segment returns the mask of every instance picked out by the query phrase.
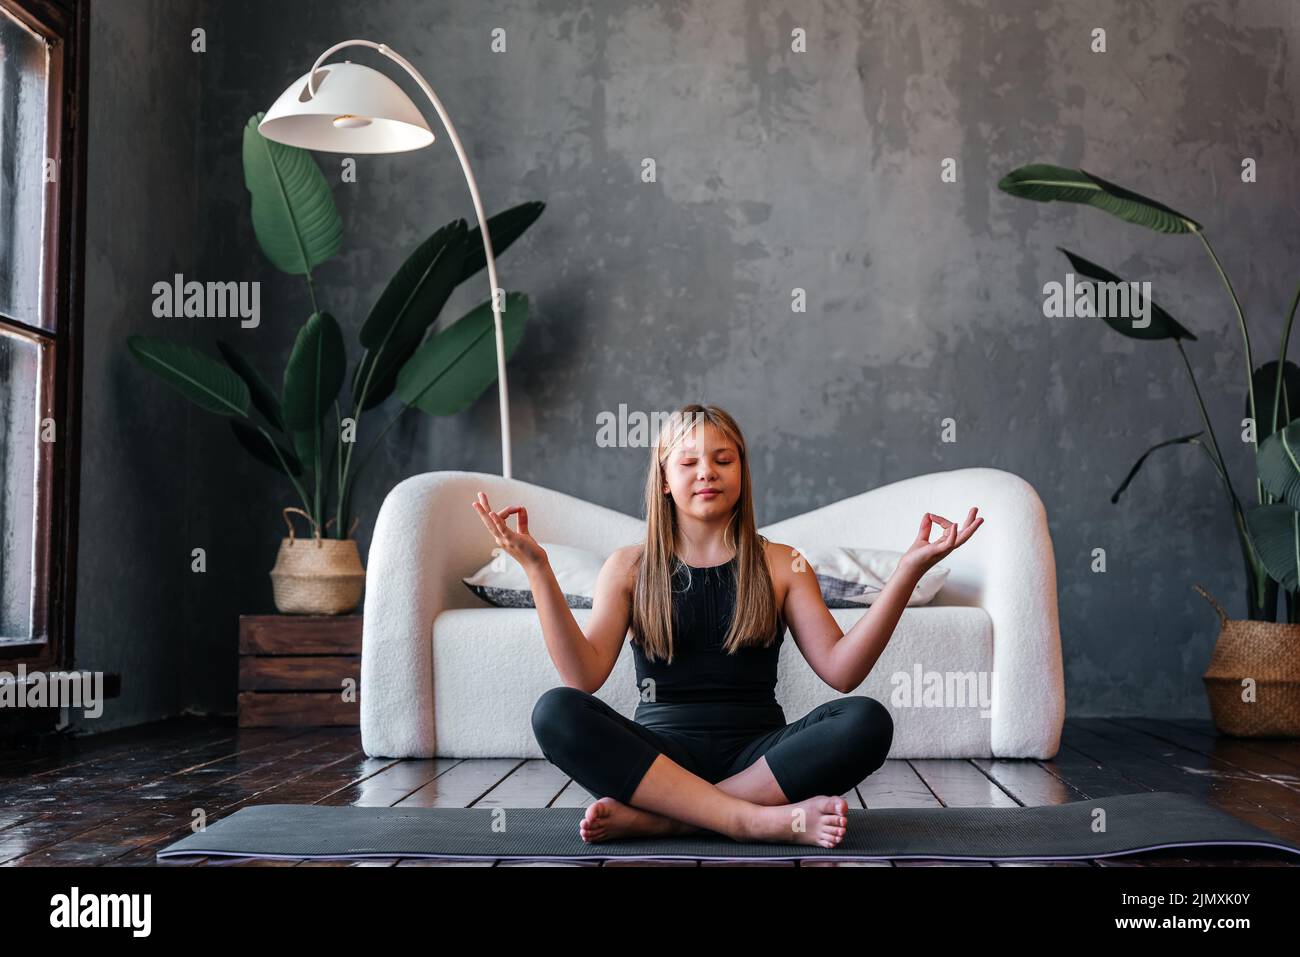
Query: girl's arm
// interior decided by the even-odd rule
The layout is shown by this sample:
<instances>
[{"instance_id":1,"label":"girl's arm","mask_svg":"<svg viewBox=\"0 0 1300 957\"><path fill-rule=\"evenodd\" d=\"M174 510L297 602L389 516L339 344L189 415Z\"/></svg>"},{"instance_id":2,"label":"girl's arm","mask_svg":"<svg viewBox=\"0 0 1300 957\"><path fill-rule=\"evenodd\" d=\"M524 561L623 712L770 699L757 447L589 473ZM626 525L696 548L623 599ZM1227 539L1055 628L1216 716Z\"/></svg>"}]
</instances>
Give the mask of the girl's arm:
<instances>
[{"instance_id":1,"label":"girl's arm","mask_svg":"<svg viewBox=\"0 0 1300 957\"><path fill-rule=\"evenodd\" d=\"M630 593L627 574L630 549L620 549L607 559L598 576L588 634L584 634L574 617L551 567L546 553L529 533L527 511L519 505L493 512L481 491L474 505L500 547L519 562L527 574L549 655L565 685L594 694L605 682L616 661L630 623ZM518 513L518 531L509 528L506 520L511 513Z\"/></svg>"},{"instance_id":2,"label":"girl's arm","mask_svg":"<svg viewBox=\"0 0 1300 957\"><path fill-rule=\"evenodd\" d=\"M983 522L983 517L977 518L977 508L971 508L963 528L941 516L926 512L922 519L917 537L899 562L894 572L865 615L837 642L832 655L834 671L843 676L845 693L857 687L867 676L892 636L910 597L920 579L927 571L968 539ZM943 536L933 543L929 541L934 521L944 528Z\"/></svg>"},{"instance_id":3,"label":"girl's arm","mask_svg":"<svg viewBox=\"0 0 1300 957\"><path fill-rule=\"evenodd\" d=\"M875 600L847 633L843 632L825 604L813 569L797 550L793 551L792 574L784 603L784 614L797 645L812 668L826 683L845 695L859 686L874 666L891 638L912 593L925 572L970 537L983 521L972 507L965 527L958 532L956 525L939 516L928 513L923 517L918 535ZM938 522L948 531L936 542L928 542L933 522Z\"/></svg>"},{"instance_id":4,"label":"girl's arm","mask_svg":"<svg viewBox=\"0 0 1300 957\"><path fill-rule=\"evenodd\" d=\"M592 612L585 635L576 621L548 561L526 568L549 654L565 684L593 694L604 684L615 664L630 625L631 599L627 549L620 549L606 560L598 576L594 591Z\"/></svg>"},{"instance_id":5,"label":"girl's arm","mask_svg":"<svg viewBox=\"0 0 1300 957\"><path fill-rule=\"evenodd\" d=\"M909 599L924 571L913 564L901 561L867 611L835 644L829 655L829 671L840 679L834 685L846 695L859 686L874 666L893 634Z\"/></svg>"}]
</instances>

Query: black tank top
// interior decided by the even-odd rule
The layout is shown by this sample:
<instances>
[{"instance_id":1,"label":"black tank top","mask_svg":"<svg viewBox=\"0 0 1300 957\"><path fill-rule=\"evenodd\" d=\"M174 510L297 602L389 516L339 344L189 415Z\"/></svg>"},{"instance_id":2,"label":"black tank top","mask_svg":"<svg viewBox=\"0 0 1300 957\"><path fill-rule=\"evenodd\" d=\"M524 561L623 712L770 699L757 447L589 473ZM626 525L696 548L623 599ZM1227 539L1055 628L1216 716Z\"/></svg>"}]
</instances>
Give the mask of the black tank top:
<instances>
[{"instance_id":1,"label":"black tank top","mask_svg":"<svg viewBox=\"0 0 1300 957\"><path fill-rule=\"evenodd\" d=\"M777 638L767 647L744 647L729 655L722 649L736 603L736 557L724 565L698 568L676 560L677 569L672 578L673 630L673 663L662 660L649 661L636 640L632 640L638 695L651 694L656 702L774 702L779 655L785 632L785 621L778 611Z\"/></svg>"}]
</instances>

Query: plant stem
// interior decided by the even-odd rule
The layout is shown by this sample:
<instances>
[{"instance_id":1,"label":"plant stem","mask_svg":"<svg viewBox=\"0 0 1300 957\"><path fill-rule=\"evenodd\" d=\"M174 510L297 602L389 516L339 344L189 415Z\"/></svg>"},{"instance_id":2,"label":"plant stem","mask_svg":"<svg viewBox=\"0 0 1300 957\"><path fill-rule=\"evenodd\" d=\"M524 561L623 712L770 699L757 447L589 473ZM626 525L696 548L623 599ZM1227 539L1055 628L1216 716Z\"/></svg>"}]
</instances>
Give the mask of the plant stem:
<instances>
[{"instance_id":1,"label":"plant stem","mask_svg":"<svg viewBox=\"0 0 1300 957\"><path fill-rule=\"evenodd\" d=\"M301 484L292 473L284 459L280 454L279 448L262 426L256 425L255 427L262 433L275 453L281 464L283 471L293 484L299 495L306 510L310 513L310 507L306 493Z\"/></svg>"},{"instance_id":2,"label":"plant stem","mask_svg":"<svg viewBox=\"0 0 1300 957\"><path fill-rule=\"evenodd\" d=\"M1258 422L1253 384L1254 367L1251 347L1245 317L1241 305L1229 279L1205 234L1200 230L1195 230L1196 234L1209 254L1231 298L1238 317L1239 326L1243 339L1247 372L1247 382L1250 417L1255 427L1252 430L1252 443L1258 452ZM1263 483L1256 479L1257 492L1260 503L1264 503Z\"/></svg>"},{"instance_id":3,"label":"plant stem","mask_svg":"<svg viewBox=\"0 0 1300 957\"><path fill-rule=\"evenodd\" d=\"M350 514L350 502L351 488L363 470L366 463L374 452L378 448L385 433L412 407L404 405L401 409L381 430L358 461L355 469L349 477L340 512L346 519Z\"/></svg>"},{"instance_id":4,"label":"plant stem","mask_svg":"<svg viewBox=\"0 0 1300 957\"><path fill-rule=\"evenodd\" d=\"M1230 503L1244 558L1255 573L1257 603L1262 606L1265 599L1262 590L1265 584L1262 565L1256 553L1245 522L1243 509L1233 487L1198 385L1188 358L1179 339L1175 339L1174 343L1183 361L1191 382L1199 411L1206 429L1214 455L1218 462L1218 471L1230 498Z\"/></svg>"},{"instance_id":5,"label":"plant stem","mask_svg":"<svg viewBox=\"0 0 1300 957\"><path fill-rule=\"evenodd\" d=\"M336 454L337 450L335 446L331 446L328 451L328 457L325 458L321 472L322 476L326 475L335 464ZM329 510L328 502L329 498L327 490L323 490L321 496L321 502L322 520L324 517L324 512ZM328 522L322 528L322 537L328 537ZM323 418L321 435L323 440ZM322 447L322 455L324 455L323 445Z\"/></svg>"},{"instance_id":6,"label":"plant stem","mask_svg":"<svg viewBox=\"0 0 1300 957\"><path fill-rule=\"evenodd\" d=\"M321 422L315 423L315 468L314 472L315 490L314 508L307 509L321 528L323 537L324 508L321 499L321 482L322 464L320 443L322 435ZM319 313L319 307L315 292L311 269L309 267L304 275L307 284L312 307L313 315Z\"/></svg>"},{"instance_id":7,"label":"plant stem","mask_svg":"<svg viewBox=\"0 0 1300 957\"><path fill-rule=\"evenodd\" d=\"M353 420L359 422L362 411L379 358L396 328L396 323L389 328L380 344L370 365L358 395L354 396ZM349 443L343 468L342 483L347 484L354 478L351 472L352 456L356 442ZM401 414L399 413L376 437L376 443ZM364 363L370 354L370 350L366 348L360 361ZM359 462L357 472L362 467Z\"/></svg>"},{"instance_id":8,"label":"plant stem","mask_svg":"<svg viewBox=\"0 0 1300 957\"><path fill-rule=\"evenodd\" d=\"M1296 290L1283 329L1281 348L1277 366L1273 402L1273 410L1270 434L1275 434L1278 429L1278 418L1281 410L1282 388L1284 381L1290 333L1300 299L1300 288ZM1300 613L1300 603L1295 592L1286 591L1287 622L1296 623ZM1296 529L1297 548L1300 549L1300 529ZM1290 420L1290 402L1288 397L1288 424ZM1295 519L1295 515L1300 513L1293 513L1293 524ZM1268 500L1273 501L1271 493ZM1300 556L1297 561L1300 568Z\"/></svg>"},{"instance_id":9,"label":"plant stem","mask_svg":"<svg viewBox=\"0 0 1300 957\"><path fill-rule=\"evenodd\" d=\"M1228 478L1219 461L1211 451L1209 447L1204 443L1193 439L1192 443L1198 445L1204 449L1216 471L1226 484L1228 483Z\"/></svg>"},{"instance_id":10,"label":"plant stem","mask_svg":"<svg viewBox=\"0 0 1300 957\"><path fill-rule=\"evenodd\" d=\"M308 286L310 300L311 300L313 314L318 313L319 309L315 293L313 280L310 270L304 275Z\"/></svg>"},{"instance_id":11,"label":"plant stem","mask_svg":"<svg viewBox=\"0 0 1300 957\"><path fill-rule=\"evenodd\" d=\"M1210 447L1214 456L1218 461L1218 469L1234 507L1240 508L1240 503L1227 473L1227 468L1220 449L1190 362L1179 339L1173 339L1174 343L1182 359L1190 379L1197 405L1208 435Z\"/></svg>"},{"instance_id":12,"label":"plant stem","mask_svg":"<svg viewBox=\"0 0 1300 957\"><path fill-rule=\"evenodd\" d=\"M354 396L354 408L353 415L354 421L359 423L362 409L377 362L377 353L376 360L371 363L359 394ZM351 479L351 468L352 456L355 446L355 441L348 446L343 467L343 477L341 481L346 485ZM371 351L367 348L363 353L360 362L364 364ZM388 338L386 334L384 341L385 344ZM381 342L380 351L384 348Z\"/></svg>"},{"instance_id":13,"label":"plant stem","mask_svg":"<svg viewBox=\"0 0 1300 957\"><path fill-rule=\"evenodd\" d=\"M1238 502L1234 498L1230 505L1233 514L1234 526L1236 527L1243 558L1254 582L1256 603L1262 610L1266 597L1267 579L1264 577L1266 573L1253 550L1253 544L1249 536L1243 513ZM1205 450L1217 472L1223 480L1226 486L1231 486L1228 477L1207 445L1193 441Z\"/></svg>"},{"instance_id":14,"label":"plant stem","mask_svg":"<svg viewBox=\"0 0 1300 957\"><path fill-rule=\"evenodd\" d=\"M357 464L357 473L359 474L365 463L378 446L383 435L413 406L403 405L401 409L380 431Z\"/></svg>"},{"instance_id":15,"label":"plant stem","mask_svg":"<svg viewBox=\"0 0 1300 957\"><path fill-rule=\"evenodd\" d=\"M1284 325L1281 349L1278 365L1274 394L1272 426L1270 434L1277 431L1282 387L1290 333L1297 308L1300 303L1300 287L1298 287L1293 297L1288 317Z\"/></svg>"},{"instance_id":16,"label":"plant stem","mask_svg":"<svg viewBox=\"0 0 1300 957\"><path fill-rule=\"evenodd\" d=\"M315 456L315 467L314 472L315 492L313 516L322 530L323 537L323 523L324 519L321 498L321 479L322 467L321 444L323 431L322 422L318 421L313 428L315 436L314 448Z\"/></svg>"},{"instance_id":17,"label":"plant stem","mask_svg":"<svg viewBox=\"0 0 1300 957\"><path fill-rule=\"evenodd\" d=\"M345 535L342 527L343 517L343 503L345 492L343 476L343 462L344 452L342 448L343 442L342 434L341 409L336 396L335 405L337 428L336 442L337 482L336 521L339 525L339 538L343 539Z\"/></svg>"}]
</instances>

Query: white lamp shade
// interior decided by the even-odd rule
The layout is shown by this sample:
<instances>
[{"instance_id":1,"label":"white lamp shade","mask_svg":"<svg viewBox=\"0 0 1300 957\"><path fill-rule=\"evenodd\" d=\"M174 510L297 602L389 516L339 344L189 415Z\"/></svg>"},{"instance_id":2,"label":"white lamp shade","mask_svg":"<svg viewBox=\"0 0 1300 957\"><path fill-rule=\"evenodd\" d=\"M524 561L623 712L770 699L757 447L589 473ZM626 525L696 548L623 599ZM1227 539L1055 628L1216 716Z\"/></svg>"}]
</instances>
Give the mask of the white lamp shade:
<instances>
[{"instance_id":1,"label":"white lamp shade","mask_svg":"<svg viewBox=\"0 0 1300 957\"><path fill-rule=\"evenodd\" d=\"M434 135L421 113L399 86L382 73L360 64L341 62L322 65L316 72L316 96L309 92L309 75L305 74L287 88L265 115L258 128L262 135L272 140L305 149L347 153L392 153L422 148L434 142Z\"/></svg>"}]
</instances>

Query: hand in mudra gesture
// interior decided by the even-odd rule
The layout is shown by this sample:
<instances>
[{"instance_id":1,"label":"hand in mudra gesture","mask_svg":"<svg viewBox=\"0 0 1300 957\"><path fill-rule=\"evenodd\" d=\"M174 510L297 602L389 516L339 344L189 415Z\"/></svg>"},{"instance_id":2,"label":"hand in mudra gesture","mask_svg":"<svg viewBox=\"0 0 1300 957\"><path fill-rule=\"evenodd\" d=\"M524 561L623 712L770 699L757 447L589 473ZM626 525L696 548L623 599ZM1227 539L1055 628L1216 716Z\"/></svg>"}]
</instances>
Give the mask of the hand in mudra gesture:
<instances>
[{"instance_id":1,"label":"hand in mudra gesture","mask_svg":"<svg viewBox=\"0 0 1300 957\"><path fill-rule=\"evenodd\" d=\"M511 506L499 511L493 511L484 492L480 491L472 505L492 534L497 545L526 569L538 566L547 560L547 554L529 532L526 507ZM506 521L512 513L518 513L518 530L511 529Z\"/></svg>"},{"instance_id":2,"label":"hand in mudra gesture","mask_svg":"<svg viewBox=\"0 0 1300 957\"><path fill-rule=\"evenodd\" d=\"M977 517L977 508L972 507L968 513L964 527L959 528L956 524L941 516L928 512L923 516L917 537L899 562L913 567L920 573L924 573L969 539L983 522L983 517ZM944 534L938 540L931 542L930 537L935 522L944 529Z\"/></svg>"}]
</instances>

